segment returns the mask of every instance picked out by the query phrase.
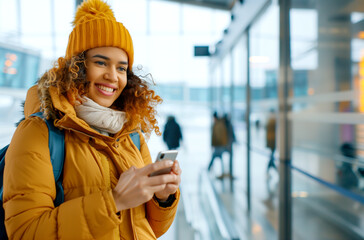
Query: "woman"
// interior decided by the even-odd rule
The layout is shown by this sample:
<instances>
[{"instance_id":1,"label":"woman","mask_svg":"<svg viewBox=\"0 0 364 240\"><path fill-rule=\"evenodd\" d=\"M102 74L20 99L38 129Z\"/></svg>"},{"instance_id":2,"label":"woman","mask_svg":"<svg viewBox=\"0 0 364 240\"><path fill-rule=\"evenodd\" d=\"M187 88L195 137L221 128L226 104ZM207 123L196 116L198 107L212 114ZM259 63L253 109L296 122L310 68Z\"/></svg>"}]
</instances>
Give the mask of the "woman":
<instances>
[{"instance_id":1,"label":"woman","mask_svg":"<svg viewBox=\"0 0 364 240\"><path fill-rule=\"evenodd\" d=\"M4 196L5 222L8 238L16 239L155 239L167 231L173 221L179 199L179 187L181 170L177 161L168 161L152 163L150 154L142 133L150 134L153 130L159 134L154 107L162 101L148 86L147 82L134 75L132 70L133 60L133 47L131 38L126 28L116 20L109 6L100 0L88 0L79 7L76 14L73 31L70 35L65 58L59 58L56 65L42 76L37 85L29 90L24 108L25 117L16 130L6 156L6 164L4 176ZM48 129L43 119L28 116L37 111L40 107L45 117L53 119L55 126L63 130L65 135L65 156L63 172L63 183L65 202L56 208L53 203L56 195L56 191L48 147ZM138 131L140 138L140 151L135 145L128 134ZM170 174L150 177L150 173L172 166ZM38 90L38 95L33 92Z\"/></svg>"}]
</instances>

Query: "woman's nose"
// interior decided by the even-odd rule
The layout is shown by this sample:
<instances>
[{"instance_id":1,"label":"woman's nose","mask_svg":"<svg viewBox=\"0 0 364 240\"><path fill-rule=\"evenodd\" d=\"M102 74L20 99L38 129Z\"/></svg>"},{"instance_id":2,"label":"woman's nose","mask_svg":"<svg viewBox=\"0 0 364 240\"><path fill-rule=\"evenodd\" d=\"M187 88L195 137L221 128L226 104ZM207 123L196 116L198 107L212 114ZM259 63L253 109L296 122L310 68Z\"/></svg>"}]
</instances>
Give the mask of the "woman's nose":
<instances>
[{"instance_id":1,"label":"woman's nose","mask_svg":"<svg viewBox=\"0 0 364 240\"><path fill-rule=\"evenodd\" d=\"M118 81L117 74L116 70L112 68L107 68L109 69L105 72L104 77L106 80L113 81Z\"/></svg>"}]
</instances>

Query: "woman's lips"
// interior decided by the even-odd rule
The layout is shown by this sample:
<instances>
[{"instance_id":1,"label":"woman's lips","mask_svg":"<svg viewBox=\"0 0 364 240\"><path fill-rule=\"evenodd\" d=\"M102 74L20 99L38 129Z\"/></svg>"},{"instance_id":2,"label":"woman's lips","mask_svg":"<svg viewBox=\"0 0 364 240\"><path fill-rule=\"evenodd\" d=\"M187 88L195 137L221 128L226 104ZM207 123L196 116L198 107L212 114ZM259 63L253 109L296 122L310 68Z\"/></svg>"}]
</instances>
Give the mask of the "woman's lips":
<instances>
[{"instance_id":1,"label":"woman's lips","mask_svg":"<svg viewBox=\"0 0 364 240\"><path fill-rule=\"evenodd\" d=\"M116 89L111 87L108 87L104 85L97 84L95 85L98 91L104 95L108 96L112 96L114 93Z\"/></svg>"}]
</instances>

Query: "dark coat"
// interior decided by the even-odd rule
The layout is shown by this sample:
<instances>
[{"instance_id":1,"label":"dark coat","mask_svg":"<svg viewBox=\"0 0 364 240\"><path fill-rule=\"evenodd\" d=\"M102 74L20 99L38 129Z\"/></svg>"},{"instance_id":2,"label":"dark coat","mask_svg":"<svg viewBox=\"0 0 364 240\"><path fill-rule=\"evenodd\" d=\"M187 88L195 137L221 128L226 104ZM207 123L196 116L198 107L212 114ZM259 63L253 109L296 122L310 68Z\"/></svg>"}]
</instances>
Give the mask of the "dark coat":
<instances>
[{"instance_id":1,"label":"dark coat","mask_svg":"<svg viewBox=\"0 0 364 240\"><path fill-rule=\"evenodd\" d=\"M163 139L166 144L167 144L169 150L170 149L176 149L180 146L180 142L182 139L182 134L181 129L179 125L175 120L175 118L170 117L168 119L164 129L163 135Z\"/></svg>"}]
</instances>

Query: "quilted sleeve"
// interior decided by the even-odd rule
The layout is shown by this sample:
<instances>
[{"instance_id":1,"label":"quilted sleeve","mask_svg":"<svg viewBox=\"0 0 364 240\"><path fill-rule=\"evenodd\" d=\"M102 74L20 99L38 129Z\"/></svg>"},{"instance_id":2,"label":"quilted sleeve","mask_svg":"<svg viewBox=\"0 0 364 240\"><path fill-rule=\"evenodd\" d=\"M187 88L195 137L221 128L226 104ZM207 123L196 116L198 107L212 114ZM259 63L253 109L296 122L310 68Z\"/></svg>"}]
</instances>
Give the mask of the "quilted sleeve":
<instances>
[{"instance_id":1,"label":"quilted sleeve","mask_svg":"<svg viewBox=\"0 0 364 240\"><path fill-rule=\"evenodd\" d=\"M176 214L177 210L178 203L180 198L180 192L178 189L175 195L176 199L172 205L172 206L164 208L165 207L160 207L157 201L153 198L149 201L147 202L146 207L147 217L148 221L154 232L157 238L158 237L159 237L165 233L169 228L172 224Z\"/></svg>"},{"instance_id":2,"label":"quilted sleeve","mask_svg":"<svg viewBox=\"0 0 364 240\"><path fill-rule=\"evenodd\" d=\"M116 214L116 208L110 191L96 193L68 201L55 208L53 202L56 195L55 184L52 168L49 155L48 140L48 130L46 124L40 118L30 118L22 122L18 127L14 135L7 153L4 176L4 197L5 223L9 239L96 239L117 228L121 221Z\"/></svg>"}]
</instances>

